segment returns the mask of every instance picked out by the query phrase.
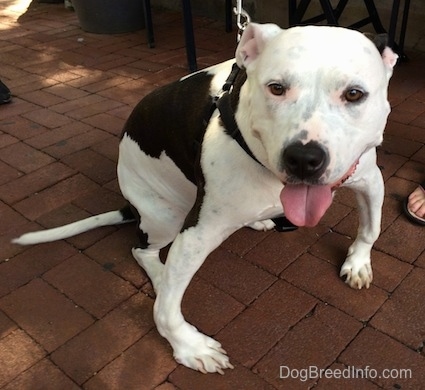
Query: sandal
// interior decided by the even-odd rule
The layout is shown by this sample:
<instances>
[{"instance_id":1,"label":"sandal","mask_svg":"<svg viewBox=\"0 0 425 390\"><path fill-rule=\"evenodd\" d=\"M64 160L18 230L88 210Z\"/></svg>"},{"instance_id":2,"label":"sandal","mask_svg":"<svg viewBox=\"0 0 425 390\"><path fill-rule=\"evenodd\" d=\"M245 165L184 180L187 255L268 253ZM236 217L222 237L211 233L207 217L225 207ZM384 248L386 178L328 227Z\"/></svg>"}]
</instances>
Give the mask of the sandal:
<instances>
[{"instance_id":1,"label":"sandal","mask_svg":"<svg viewBox=\"0 0 425 390\"><path fill-rule=\"evenodd\" d=\"M0 104L5 104L10 102L11 100L11 94L9 89L4 83L0 81Z\"/></svg>"},{"instance_id":2,"label":"sandal","mask_svg":"<svg viewBox=\"0 0 425 390\"><path fill-rule=\"evenodd\" d=\"M405 214L410 221L420 225L425 226L425 218L417 216L409 207L408 205L410 194L409 197L407 197L403 203L403 207ZM412 193L412 194L418 190L418 189L422 191L423 193L423 199L424 205L421 206L425 208L425 182L424 180Z\"/></svg>"}]
</instances>

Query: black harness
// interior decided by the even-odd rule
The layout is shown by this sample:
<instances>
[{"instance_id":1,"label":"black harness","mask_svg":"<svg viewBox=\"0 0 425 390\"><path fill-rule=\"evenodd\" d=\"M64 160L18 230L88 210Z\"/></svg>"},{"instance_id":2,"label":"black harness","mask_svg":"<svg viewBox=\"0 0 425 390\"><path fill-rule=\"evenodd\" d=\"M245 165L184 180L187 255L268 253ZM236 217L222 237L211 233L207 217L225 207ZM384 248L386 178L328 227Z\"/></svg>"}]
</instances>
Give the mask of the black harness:
<instances>
[{"instance_id":1,"label":"black harness","mask_svg":"<svg viewBox=\"0 0 425 390\"><path fill-rule=\"evenodd\" d=\"M236 63L235 63L232 68L231 72L222 88L223 93L221 95L214 98L209 114L208 118L206 118L205 123L207 125L216 108L219 110L221 120L226 133L236 141L239 145L254 161L263 166L254 155L245 141L235 119L234 110L232 106L232 92L239 94L239 89L234 91L235 82L242 69L238 67ZM298 227L292 224L284 215L280 217L274 218L271 220L276 224L275 229L280 232L284 232L296 230Z\"/></svg>"},{"instance_id":2,"label":"black harness","mask_svg":"<svg viewBox=\"0 0 425 390\"><path fill-rule=\"evenodd\" d=\"M252 152L246 143L235 120L234 110L231 103L231 94L233 90L236 79L242 70L241 70L235 62L232 68L231 72L222 88L224 92L221 96L214 98L213 105L213 111L217 108L220 114L220 118L223 123L226 133L234 139L239 145L253 160L262 165ZM239 94L239 89L235 93Z\"/></svg>"}]
</instances>

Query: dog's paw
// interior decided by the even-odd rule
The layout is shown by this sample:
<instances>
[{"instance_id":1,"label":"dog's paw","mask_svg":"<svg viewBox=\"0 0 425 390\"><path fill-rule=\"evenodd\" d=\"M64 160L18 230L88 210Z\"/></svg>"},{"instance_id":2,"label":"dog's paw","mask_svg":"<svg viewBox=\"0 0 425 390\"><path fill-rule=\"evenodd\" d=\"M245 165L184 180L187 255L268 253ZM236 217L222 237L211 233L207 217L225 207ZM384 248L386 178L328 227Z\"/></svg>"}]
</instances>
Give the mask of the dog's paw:
<instances>
[{"instance_id":1,"label":"dog's paw","mask_svg":"<svg viewBox=\"0 0 425 390\"><path fill-rule=\"evenodd\" d=\"M362 261L354 260L353 254L347 258L342 267L340 273L340 277L345 277L345 282L355 289L361 289L362 287L369 288L372 281L373 277L372 269L370 264L370 260L366 262Z\"/></svg>"},{"instance_id":2,"label":"dog's paw","mask_svg":"<svg viewBox=\"0 0 425 390\"><path fill-rule=\"evenodd\" d=\"M212 338L203 334L196 330L196 328L186 323L184 332L184 337L178 337L179 339L177 343L173 342L174 340L169 340L174 348L174 356L177 362L184 365L189 368L205 373L216 373L224 374L224 369L233 369L234 367L230 362L225 350L222 348L221 344ZM181 332L178 336L182 336Z\"/></svg>"},{"instance_id":3,"label":"dog's paw","mask_svg":"<svg viewBox=\"0 0 425 390\"><path fill-rule=\"evenodd\" d=\"M248 225L251 229L259 231L266 231L271 230L275 227L275 223L270 219L266 219L268 220L257 221Z\"/></svg>"}]
</instances>

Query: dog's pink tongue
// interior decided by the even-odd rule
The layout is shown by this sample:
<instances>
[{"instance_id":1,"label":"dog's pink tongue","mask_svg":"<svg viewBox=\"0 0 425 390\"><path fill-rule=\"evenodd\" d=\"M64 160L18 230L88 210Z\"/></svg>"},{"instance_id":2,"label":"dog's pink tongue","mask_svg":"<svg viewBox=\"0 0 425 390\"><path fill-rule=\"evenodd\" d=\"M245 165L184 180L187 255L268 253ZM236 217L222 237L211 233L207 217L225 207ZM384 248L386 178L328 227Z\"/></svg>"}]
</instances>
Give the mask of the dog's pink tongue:
<instances>
[{"instance_id":1,"label":"dog's pink tongue","mask_svg":"<svg viewBox=\"0 0 425 390\"><path fill-rule=\"evenodd\" d=\"M330 186L310 186L301 184L295 185L287 184L281 192L280 196L284 211L285 216L296 226L304 226L311 227L316 226L332 202L332 192Z\"/></svg>"}]
</instances>

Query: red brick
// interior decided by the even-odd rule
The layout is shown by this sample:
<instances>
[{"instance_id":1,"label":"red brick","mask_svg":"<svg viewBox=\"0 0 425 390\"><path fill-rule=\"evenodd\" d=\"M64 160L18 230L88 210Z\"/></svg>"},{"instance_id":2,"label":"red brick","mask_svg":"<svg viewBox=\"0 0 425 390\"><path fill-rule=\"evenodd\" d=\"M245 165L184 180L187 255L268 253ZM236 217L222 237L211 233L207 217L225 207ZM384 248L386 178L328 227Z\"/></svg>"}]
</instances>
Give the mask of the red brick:
<instances>
[{"instance_id":1,"label":"red brick","mask_svg":"<svg viewBox=\"0 0 425 390\"><path fill-rule=\"evenodd\" d=\"M187 321L195 325L201 331L209 335L214 335L241 312L245 309L245 306L238 302L233 298L199 278L193 278L186 291L182 304L182 311Z\"/></svg>"},{"instance_id":2,"label":"red brick","mask_svg":"<svg viewBox=\"0 0 425 390\"><path fill-rule=\"evenodd\" d=\"M390 157L394 157L394 153L395 154L406 157L411 157L414 153L418 151L421 146L421 143L404 139L398 136L393 135L389 135L385 134L383 142L379 150L390 153ZM382 153L379 154L382 155Z\"/></svg>"},{"instance_id":3,"label":"red brick","mask_svg":"<svg viewBox=\"0 0 425 390\"><path fill-rule=\"evenodd\" d=\"M382 252L372 251L373 284L389 292L393 292L410 272L412 270L412 266Z\"/></svg>"},{"instance_id":4,"label":"red brick","mask_svg":"<svg viewBox=\"0 0 425 390\"><path fill-rule=\"evenodd\" d=\"M425 268L425 250L418 258L414 264L417 266L424 268Z\"/></svg>"},{"instance_id":5,"label":"red brick","mask_svg":"<svg viewBox=\"0 0 425 390\"><path fill-rule=\"evenodd\" d=\"M103 90L97 93L107 98L119 101L133 107L145 96L157 87L146 81L141 79L136 89L131 87L134 82L133 80L125 85L121 85L108 89ZM136 70L134 77L139 77L140 71ZM127 75L127 73L124 74Z\"/></svg>"},{"instance_id":6,"label":"red brick","mask_svg":"<svg viewBox=\"0 0 425 390\"><path fill-rule=\"evenodd\" d=\"M226 240L222 243L221 247L226 249L236 254L241 257L243 256L252 249L256 246L263 240L273 232L271 231L257 231L250 228L242 228L233 234Z\"/></svg>"},{"instance_id":7,"label":"red brick","mask_svg":"<svg viewBox=\"0 0 425 390\"><path fill-rule=\"evenodd\" d=\"M25 218L24 218L10 207L0 201L0 219L2 223L0 226L0 234L4 234L8 232L18 226L25 224L26 222Z\"/></svg>"},{"instance_id":8,"label":"red brick","mask_svg":"<svg viewBox=\"0 0 425 390\"><path fill-rule=\"evenodd\" d=\"M45 78L38 75L32 74L33 75L26 76L18 86L13 88L13 92L18 96L28 93L36 91L58 83L58 81L56 80ZM12 84L11 87L12 89Z\"/></svg>"},{"instance_id":9,"label":"red brick","mask_svg":"<svg viewBox=\"0 0 425 390\"><path fill-rule=\"evenodd\" d=\"M421 101L420 99L416 99L414 95L411 98L406 100L395 107L392 111L391 116L393 120L404 123L409 123L413 121L417 117L421 114L425 112L425 102Z\"/></svg>"},{"instance_id":10,"label":"red brick","mask_svg":"<svg viewBox=\"0 0 425 390\"><path fill-rule=\"evenodd\" d=\"M210 374L206 375L182 366L177 367L177 369L171 373L169 379L178 389L185 390L201 389L216 390L229 390L233 389L254 390L273 390L275 388L248 369L240 365L237 364L233 370L226 369L224 375Z\"/></svg>"},{"instance_id":11,"label":"red brick","mask_svg":"<svg viewBox=\"0 0 425 390\"><path fill-rule=\"evenodd\" d=\"M412 157L412 159L425 165L425 146L422 146Z\"/></svg>"},{"instance_id":12,"label":"red brick","mask_svg":"<svg viewBox=\"0 0 425 390\"><path fill-rule=\"evenodd\" d=\"M389 178L394 175L397 170L401 168L406 162L408 158L395 154L391 154L387 152L378 151L378 164L380 168L385 181Z\"/></svg>"},{"instance_id":13,"label":"red brick","mask_svg":"<svg viewBox=\"0 0 425 390\"><path fill-rule=\"evenodd\" d=\"M425 292L425 287L423 282L425 277L425 270L416 267L404 280L379 311L372 319L370 324L377 329L397 339L415 349L421 349L423 346L425 330L425 326L422 313L424 308L423 299Z\"/></svg>"},{"instance_id":14,"label":"red brick","mask_svg":"<svg viewBox=\"0 0 425 390\"><path fill-rule=\"evenodd\" d=\"M20 141L16 138L8 134L0 134L0 148L2 148L9 145L15 143Z\"/></svg>"},{"instance_id":15,"label":"red brick","mask_svg":"<svg viewBox=\"0 0 425 390\"><path fill-rule=\"evenodd\" d=\"M43 346L47 351L51 352L70 339L79 333L93 322L92 317L85 312L74 303L56 290L40 279L34 279L33 281L4 297L0 301L0 308L22 328Z\"/></svg>"},{"instance_id":16,"label":"red brick","mask_svg":"<svg viewBox=\"0 0 425 390\"><path fill-rule=\"evenodd\" d=\"M2 389L5 390L28 389L53 390L62 389L73 390L81 389L62 372L47 359L43 359L26 371L21 374Z\"/></svg>"},{"instance_id":17,"label":"red brick","mask_svg":"<svg viewBox=\"0 0 425 390\"><path fill-rule=\"evenodd\" d=\"M43 91L47 93L49 93L62 98L68 100L80 99L88 95L88 93L77 88L72 87L72 86L60 83L55 85L54 85L44 89Z\"/></svg>"},{"instance_id":18,"label":"red brick","mask_svg":"<svg viewBox=\"0 0 425 390\"><path fill-rule=\"evenodd\" d=\"M104 157L89 149L85 149L68 156L65 156L62 160L64 163L76 170L84 174L92 180L99 184L104 184L110 181L116 177L116 163Z\"/></svg>"},{"instance_id":19,"label":"red brick","mask_svg":"<svg viewBox=\"0 0 425 390\"><path fill-rule=\"evenodd\" d=\"M155 386L155 390L177 390L177 388L172 384L168 382L165 382L160 385L156 387Z\"/></svg>"},{"instance_id":20,"label":"red brick","mask_svg":"<svg viewBox=\"0 0 425 390\"><path fill-rule=\"evenodd\" d=\"M89 85L107 80L110 80L111 76L111 75L106 72L104 72L97 70L93 70L90 72L84 72L82 76L85 76L70 81L66 84L73 86L71 87L83 89L82 87L90 86ZM95 91L88 91L91 92L97 92Z\"/></svg>"},{"instance_id":21,"label":"red brick","mask_svg":"<svg viewBox=\"0 0 425 390\"><path fill-rule=\"evenodd\" d=\"M425 230L419 226L415 225L408 221L404 215L402 215L381 235L375 245L376 248L408 263L413 263L423 250L423 244L425 241Z\"/></svg>"},{"instance_id":22,"label":"red brick","mask_svg":"<svg viewBox=\"0 0 425 390\"><path fill-rule=\"evenodd\" d=\"M39 276L50 269L76 253L76 249L62 241L34 246L29 248L25 248L24 252L18 254L14 257L0 264L0 297L5 295L17 288L29 282L34 278Z\"/></svg>"},{"instance_id":23,"label":"red brick","mask_svg":"<svg viewBox=\"0 0 425 390\"><path fill-rule=\"evenodd\" d=\"M312 365L318 368L328 368L353 339L362 327L361 323L357 321L331 306L318 305L313 313L295 325L271 351L255 366L254 371L277 388L286 389L304 389L309 388L315 383L316 379L308 378L305 382L297 378L280 378L280 366L286 366L290 369L305 369Z\"/></svg>"},{"instance_id":24,"label":"red brick","mask_svg":"<svg viewBox=\"0 0 425 390\"><path fill-rule=\"evenodd\" d=\"M253 301L274 282L277 281L275 277L248 262L241 259L237 256L223 249L219 248L210 255L199 270L199 275L207 281L235 298L239 301L245 304L249 304Z\"/></svg>"},{"instance_id":25,"label":"red brick","mask_svg":"<svg viewBox=\"0 0 425 390\"><path fill-rule=\"evenodd\" d=\"M401 203L416 186L416 184L408 180L411 179L404 179L397 177L391 177L385 184L385 188L386 192L390 198L393 198L393 203L395 200L395 207L399 213L395 216L398 217L402 211Z\"/></svg>"},{"instance_id":26,"label":"red brick","mask_svg":"<svg viewBox=\"0 0 425 390\"><path fill-rule=\"evenodd\" d=\"M365 321L371 318L384 302L387 298L387 293L373 285L368 289L353 289L343 282L339 275L339 269L328 263L318 259L310 254L307 254L302 256L283 272L282 277L286 280L311 294L349 314L361 321Z\"/></svg>"},{"instance_id":27,"label":"red brick","mask_svg":"<svg viewBox=\"0 0 425 390\"><path fill-rule=\"evenodd\" d=\"M14 203L27 197L34 193L38 192L70 176L76 172L63 164L53 162L55 163L50 164L17 179L12 182L0 186L0 199L9 203Z\"/></svg>"},{"instance_id":28,"label":"red brick","mask_svg":"<svg viewBox=\"0 0 425 390\"><path fill-rule=\"evenodd\" d=\"M30 231L34 231L41 228L39 225L33 222L25 222L21 224L17 223L13 217L9 222L5 222L6 224L10 223L10 228L6 234L0 234L0 246L1 250L0 255L0 263L6 262L18 254L24 252L25 248L12 243L11 240L19 236L25 232Z\"/></svg>"},{"instance_id":29,"label":"red brick","mask_svg":"<svg viewBox=\"0 0 425 390\"><path fill-rule=\"evenodd\" d=\"M19 202L14 205L15 209L17 210L30 220L34 220L46 213L65 204L82 195L95 189L97 185L81 174L77 174L58 183L53 186L31 196Z\"/></svg>"},{"instance_id":30,"label":"red brick","mask_svg":"<svg viewBox=\"0 0 425 390\"><path fill-rule=\"evenodd\" d=\"M6 314L1 311L0 312L0 339L4 338L5 337L17 329L17 325L8 317L7 318Z\"/></svg>"},{"instance_id":31,"label":"red brick","mask_svg":"<svg viewBox=\"0 0 425 390\"><path fill-rule=\"evenodd\" d=\"M26 118L39 124L46 127L51 129L59 127L71 122L71 119L63 115L53 112L47 108L42 109L34 110L23 115L26 117Z\"/></svg>"},{"instance_id":32,"label":"red brick","mask_svg":"<svg viewBox=\"0 0 425 390\"><path fill-rule=\"evenodd\" d=\"M116 116L122 119L127 120L127 119L130 115L133 109L133 106L125 105L123 105L121 106L108 111L110 115ZM140 96L140 100L142 97L144 96Z\"/></svg>"},{"instance_id":33,"label":"red brick","mask_svg":"<svg viewBox=\"0 0 425 390\"><path fill-rule=\"evenodd\" d=\"M83 209L86 210L92 214L98 214L113 210L117 210L122 208L126 203L126 202L122 195L115 192L104 187L99 187L93 191L74 200L73 204L78 206Z\"/></svg>"},{"instance_id":34,"label":"red brick","mask_svg":"<svg viewBox=\"0 0 425 390\"><path fill-rule=\"evenodd\" d=\"M331 371L331 378L327 378L325 374L319 380L317 386L314 387L314 389L321 390L340 390L342 386L346 390L357 390L360 388L363 390L377 390L381 388L364 378L359 377L355 377L355 374L352 374L352 367L347 367L341 364L334 364L329 367Z\"/></svg>"},{"instance_id":35,"label":"red brick","mask_svg":"<svg viewBox=\"0 0 425 390\"><path fill-rule=\"evenodd\" d=\"M97 242L96 244L85 250L85 254L95 260L101 265L111 270L124 279L129 281L136 286L140 287L148 281L146 274L134 259L130 249L138 243L134 224L128 225L120 226L117 231Z\"/></svg>"},{"instance_id":36,"label":"red brick","mask_svg":"<svg viewBox=\"0 0 425 390\"><path fill-rule=\"evenodd\" d=\"M106 100L102 97L97 95L90 94L92 95L85 96L78 99L69 100L62 103L57 104L51 107L52 110L56 112L61 114L65 114L75 119L79 119L78 116L75 116L74 113L88 106L96 104Z\"/></svg>"},{"instance_id":37,"label":"red brick","mask_svg":"<svg viewBox=\"0 0 425 390\"><path fill-rule=\"evenodd\" d=\"M27 102L17 97L13 97L13 99L12 104L8 104L7 106L2 105L0 109L1 112L2 110L2 117L5 118L12 118L16 116L23 115L30 113L35 110L39 108L39 106L32 103ZM7 110L7 114L3 114L3 110ZM7 125L8 121L6 121Z\"/></svg>"},{"instance_id":38,"label":"red brick","mask_svg":"<svg viewBox=\"0 0 425 390\"><path fill-rule=\"evenodd\" d=\"M106 269L101 267L95 262L82 254L78 254L69 258L48 272L43 275L43 278L67 296L74 302L99 319L127 299L137 291L131 284L123 280Z\"/></svg>"},{"instance_id":39,"label":"red brick","mask_svg":"<svg viewBox=\"0 0 425 390\"><path fill-rule=\"evenodd\" d=\"M425 143L425 134L423 128L416 126L408 125L396 122L391 120L389 121L385 130L387 134L393 135L397 135L402 134L404 139L405 138L409 140L418 142Z\"/></svg>"},{"instance_id":40,"label":"red brick","mask_svg":"<svg viewBox=\"0 0 425 390\"><path fill-rule=\"evenodd\" d=\"M96 129L92 129L92 130L82 134L77 135L67 139L61 141L44 149L43 151L54 157L59 158L67 155L87 148L93 145L108 139L114 139L111 135L106 132Z\"/></svg>"},{"instance_id":41,"label":"red brick","mask_svg":"<svg viewBox=\"0 0 425 390\"><path fill-rule=\"evenodd\" d=\"M336 201L337 202L352 208L356 208L357 206L357 202L355 194L352 190L346 187L342 187L340 188L334 192L334 202Z\"/></svg>"},{"instance_id":42,"label":"red brick","mask_svg":"<svg viewBox=\"0 0 425 390\"><path fill-rule=\"evenodd\" d=\"M28 173L47 165L53 162L55 160L53 158L25 144L20 142L21 143L16 143L2 149L1 154L1 160L2 160L17 169Z\"/></svg>"},{"instance_id":43,"label":"red brick","mask_svg":"<svg viewBox=\"0 0 425 390\"><path fill-rule=\"evenodd\" d=\"M98 373L98 374L85 384L86 390L97 389L110 389L143 390L151 389L162 383L175 368L178 364L173 360L171 349L166 342L156 331L152 331L136 343ZM145 358L149 355L149 359Z\"/></svg>"},{"instance_id":44,"label":"red brick","mask_svg":"<svg viewBox=\"0 0 425 390\"><path fill-rule=\"evenodd\" d=\"M47 128L31 121L21 117L9 115L7 118L3 118L0 122L0 130L17 138L23 140L43 133L49 130Z\"/></svg>"},{"instance_id":45,"label":"red brick","mask_svg":"<svg viewBox=\"0 0 425 390\"><path fill-rule=\"evenodd\" d=\"M319 225L318 227L309 229L301 228L293 232L282 233L274 232L262 241L244 256L245 259L275 275L279 274L300 255L306 251L308 247L317 241L328 229Z\"/></svg>"},{"instance_id":46,"label":"red brick","mask_svg":"<svg viewBox=\"0 0 425 390\"><path fill-rule=\"evenodd\" d=\"M354 241L345 235L340 234L333 231L331 231L320 237L322 238L309 248L308 252L315 256L328 262L336 266L340 267L344 261L347 255L348 248L352 243Z\"/></svg>"},{"instance_id":47,"label":"red brick","mask_svg":"<svg viewBox=\"0 0 425 390\"><path fill-rule=\"evenodd\" d=\"M330 207L322 218L320 222L320 224L330 228L331 227L335 227L339 222L342 219L349 214L352 210L353 209L344 204L334 201Z\"/></svg>"},{"instance_id":48,"label":"red brick","mask_svg":"<svg viewBox=\"0 0 425 390\"><path fill-rule=\"evenodd\" d=\"M353 366L364 370L367 366L371 370L376 370L377 377L368 379L381 387L387 389L392 389L396 388L400 389L421 389L425 380L425 362L423 356L391 338L367 326L356 338L341 355L339 360L347 366ZM411 370L412 378L383 378L384 369ZM399 373L406 376L407 372Z\"/></svg>"},{"instance_id":49,"label":"red brick","mask_svg":"<svg viewBox=\"0 0 425 390\"><path fill-rule=\"evenodd\" d=\"M154 327L152 316L153 300L139 293L125 302L116 309L75 337L52 354L52 361L80 385L96 374L95 379L99 376L98 371L117 358L122 360L123 352L128 354L129 348ZM126 370L134 375L139 375L143 371L154 361L158 365L162 364L154 359L155 354L161 354L166 361L172 359L172 352L167 348L166 353L162 354L160 345L149 345L154 348L148 350L148 355L144 355L137 361L138 367L134 368L126 365ZM127 374L117 375L116 379L131 375ZM160 343L165 346L165 341ZM149 355L149 359L144 358Z\"/></svg>"},{"instance_id":50,"label":"red brick","mask_svg":"<svg viewBox=\"0 0 425 390\"><path fill-rule=\"evenodd\" d=\"M400 206L400 200L399 196L395 193L396 194L389 194L384 199L384 203L382 213L383 211L381 226L381 233L386 230L389 226L393 224L400 214L401 211ZM390 186L386 184L386 191L390 192Z\"/></svg>"},{"instance_id":51,"label":"red brick","mask_svg":"<svg viewBox=\"0 0 425 390\"><path fill-rule=\"evenodd\" d=\"M0 185L4 183L9 183L13 180L19 178L22 174L22 173L8 165L7 164L0 161Z\"/></svg>"},{"instance_id":52,"label":"red brick","mask_svg":"<svg viewBox=\"0 0 425 390\"><path fill-rule=\"evenodd\" d=\"M115 164L116 164L118 160L119 148L119 139L114 137L105 141L104 141L92 146L91 149L109 159L115 162Z\"/></svg>"},{"instance_id":53,"label":"red brick","mask_svg":"<svg viewBox=\"0 0 425 390\"><path fill-rule=\"evenodd\" d=\"M36 104L43 107L48 107L61 103L65 101L65 99L47 92L47 90L48 89L40 91L40 90L28 92L28 93L21 94L20 97L25 100Z\"/></svg>"},{"instance_id":54,"label":"red brick","mask_svg":"<svg viewBox=\"0 0 425 390\"><path fill-rule=\"evenodd\" d=\"M107 113L102 113L100 114L94 115L84 119L84 122L92 126L108 132L114 135L121 135L125 120L112 116Z\"/></svg>"},{"instance_id":55,"label":"red brick","mask_svg":"<svg viewBox=\"0 0 425 390\"><path fill-rule=\"evenodd\" d=\"M75 104L71 105L72 102L66 106L60 108L62 109L66 109L67 115L77 120L81 120L88 117L102 113L107 112L115 108L123 106L121 102L111 99L107 99L98 95L88 95L91 96L96 96L96 100L92 99L84 104L80 104L82 99L77 100ZM56 107L59 108L59 106Z\"/></svg>"},{"instance_id":56,"label":"red brick","mask_svg":"<svg viewBox=\"0 0 425 390\"><path fill-rule=\"evenodd\" d=\"M398 177L417 182L418 183L422 182L424 177L425 177L425 168L423 164L423 163L415 161L408 161L397 172Z\"/></svg>"},{"instance_id":57,"label":"red brick","mask_svg":"<svg viewBox=\"0 0 425 390\"><path fill-rule=\"evenodd\" d=\"M44 350L31 339L26 333L21 330L17 330L0 340L0 365L2 369L0 371L0 387L5 385L45 356Z\"/></svg>"},{"instance_id":58,"label":"red brick","mask_svg":"<svg viewBox=\"0 0 425 390\"><path fill-rule=\"evenodd\" d=\"M107 61L95 66L98 69L103 70L105 71L113 69L118 68L123 65L129 64L135 61L135 58L125 57L121 56L117 58L110 61Z\"/></svg>"},{"instance_id":59,"label":"red brick","mask_svg":"<svg viewBox=\"0 0 425 390\"><path fill-rule=\"evenodd\" d=\"M59 128L54 129L33 137L26 140L26 143L36 148L42 149L73 137L80 134L83 134L93 129L91 126L82 123L80 122L74 121L70 123Z\"/></svg>"},{"instance_id":60,"label":"red brick","mask_svg":"<svg viewBox=\"0 0 425 390\"><path fill-rule=\"evenodd\" d=\"M317 303L316 299L300 290L283 281L278 281L258 298L255 302L220 332L217 338L222 344L225 350L228 352L231 359L237 361L247 367L251 367L260 359L284 336L287 331L311 311Z\"/></svg>"}]
</instances>

